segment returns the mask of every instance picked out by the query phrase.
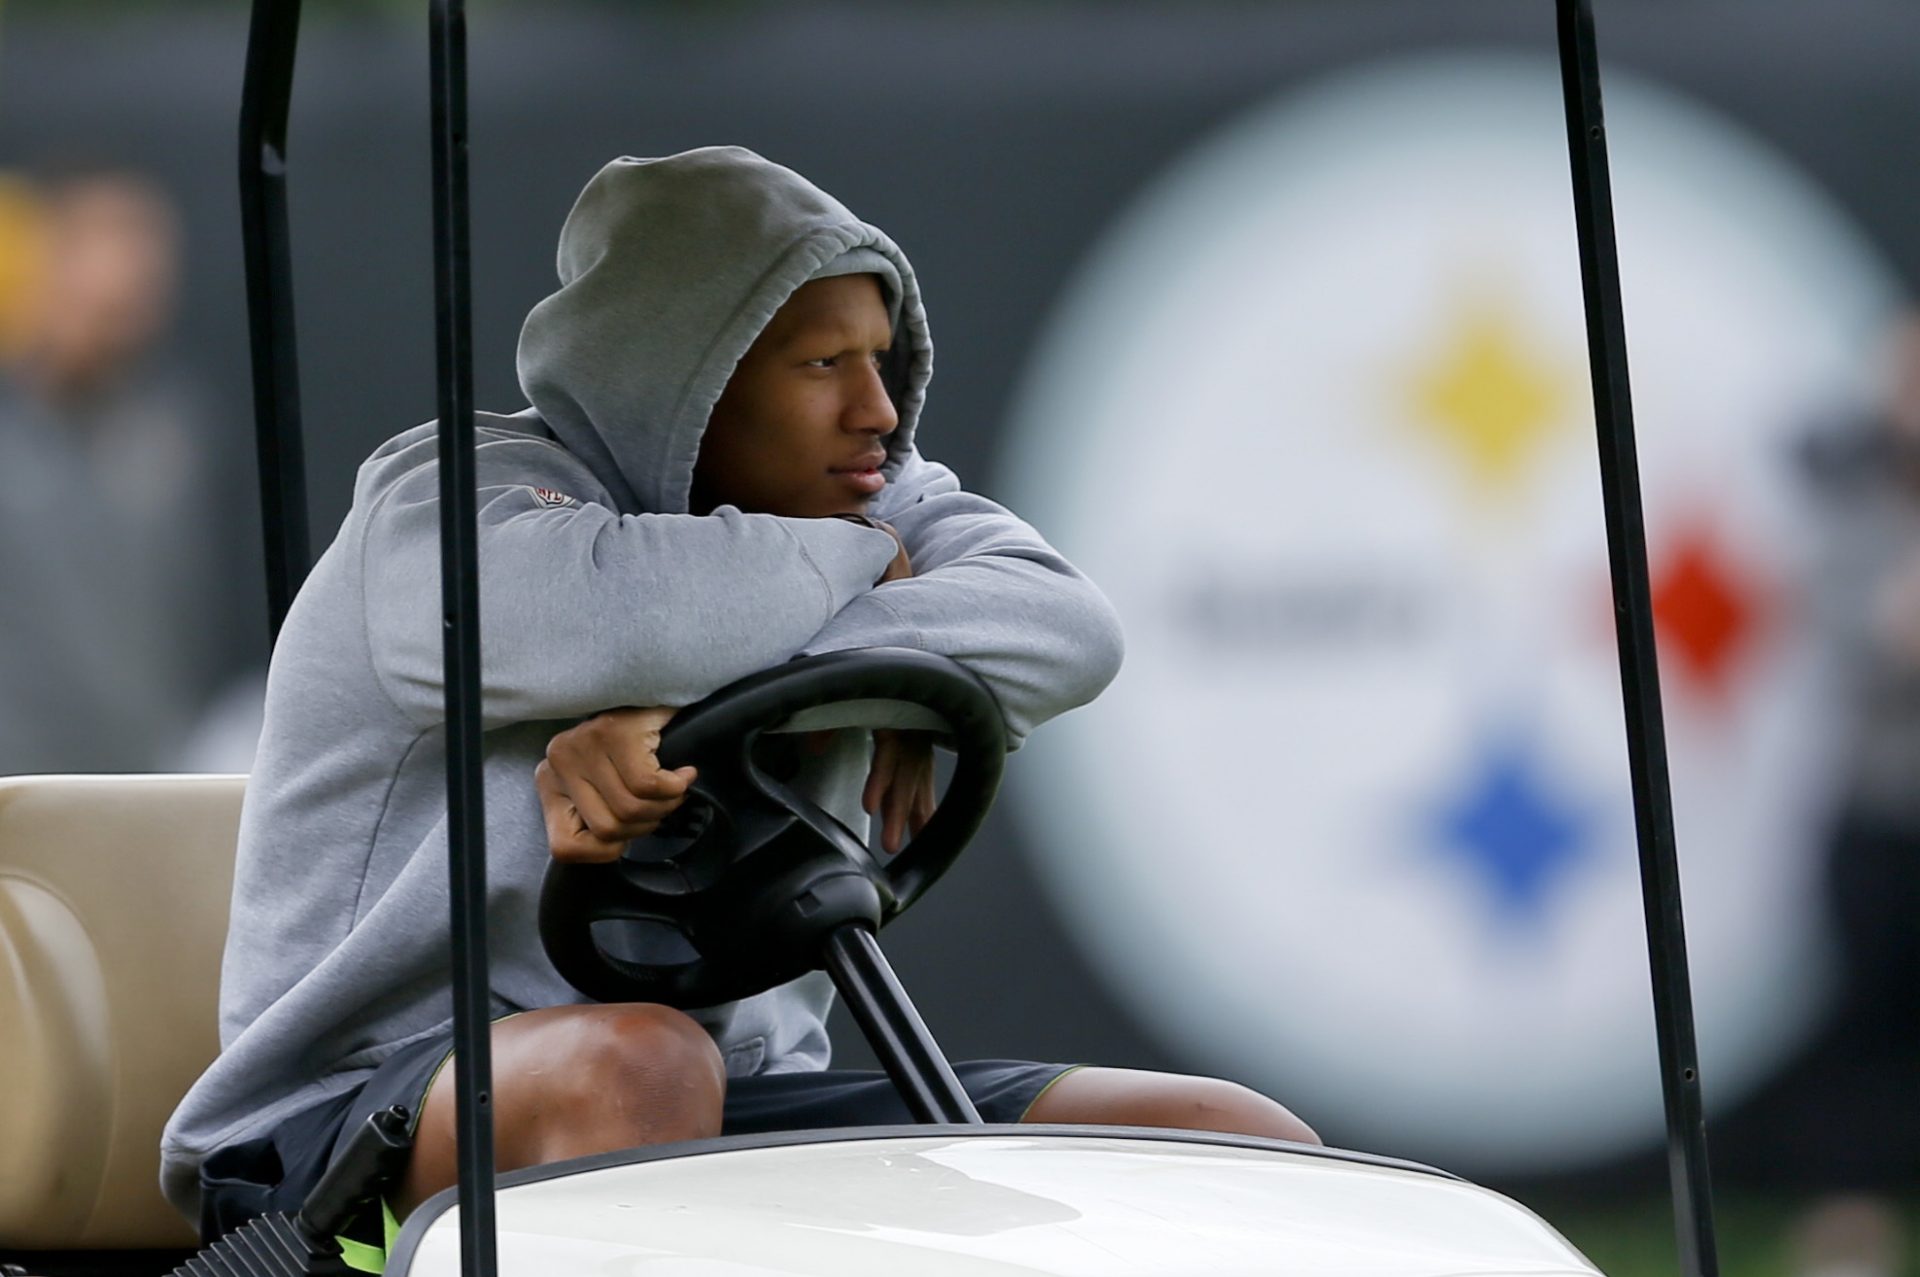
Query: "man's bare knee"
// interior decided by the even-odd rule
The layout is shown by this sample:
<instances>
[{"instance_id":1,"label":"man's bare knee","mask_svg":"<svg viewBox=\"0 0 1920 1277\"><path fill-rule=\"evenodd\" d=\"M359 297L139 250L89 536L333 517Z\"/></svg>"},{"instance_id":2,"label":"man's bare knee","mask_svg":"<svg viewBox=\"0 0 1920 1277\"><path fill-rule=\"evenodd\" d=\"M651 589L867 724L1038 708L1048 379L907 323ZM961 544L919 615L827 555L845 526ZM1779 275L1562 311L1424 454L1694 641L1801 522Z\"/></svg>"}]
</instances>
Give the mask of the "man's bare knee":
<instances>
[{"instance_id":1,"label":"man's bare knee","mask_svg":"<svg viewBox=\"0 0 1920 1277\"><path fill-rule=\"evenodd\" d=\"M1161 1127L1246 1134L1310 1144L1322 1143L1312 1128L1279 1103L1244 1086L1221 1079L1110 1068L1082 1068L1064 1076L1040 1095L1022 1120L1030 1122Z\"/></svg>"},{"instance_id":2,"label":"man's bare knee","mask_svg":"<svg viewBox=\"0 0 1920 1277\"><path fill-rule=\"evenodd\" d=\"M718 1135L726 1076L721 1056L706 1031L684 1013L648 1003L571 1008L517 1060L522 1084L537 1094L538 1121L533 1124L531 1162L536 1163L648 1144Z\"/></svg>"},{"instance_id":3,"label":"man's bare knee","mask_svg":"<svg viewBox=\"0 0 1920 1277\"><path fill-rule=\"evenodd\" d=\"M685 1014L659 1005L618 1004L551 1008L529 1012L494 1025L492 1036L496 1165L501 1171L642 1145L718 1135L725 1089L724 1065L709 1035ZM442 1069L424 1100L408 1170L393 1200L400 1215L454 1181L455 1159L453 1069Z\"/></svg>"}]
</instances>

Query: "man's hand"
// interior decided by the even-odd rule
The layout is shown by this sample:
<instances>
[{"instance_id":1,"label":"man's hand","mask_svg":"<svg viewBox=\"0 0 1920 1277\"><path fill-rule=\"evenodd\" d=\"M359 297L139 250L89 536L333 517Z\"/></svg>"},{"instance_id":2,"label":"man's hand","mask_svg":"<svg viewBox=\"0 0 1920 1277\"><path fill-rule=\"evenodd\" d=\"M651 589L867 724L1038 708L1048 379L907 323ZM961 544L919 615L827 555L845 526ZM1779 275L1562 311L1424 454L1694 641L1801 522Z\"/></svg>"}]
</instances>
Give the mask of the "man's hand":
<instances>
[{"instance_id":1,"label":"man's hand","mask_svg":"<svg viewBox=\"0 0 1920 1277\"><path fill-rule=\"evenodd\" d=\"M880 528L888 532L896 542L897 552L882 576L876 584L884 584L892 581L909 578L914 575L907 549L899 533L889 524L875 520Z\"/></svg>"},{"instance_id":2,"label":"man's hand","mask_svg":"<svg viewBox=\"0 0 1920 1277\"><path fill-rule=\"evenodd\" d=\"M534 776L553 857L564 862L603 863L619 858L627 842L652 834L666 817L679 807L697 771L690 766L671 771L660 768L656 755L661 732L676 711L665 708L624 708L604 712L554 736Z\"/></svg>"},{"instance_id":3,"label":"man's hand","mask_svg":"<svg viewBox=\"0 0 1920 1277\"><path fill-rule=\"evenodd\" d=\"M904 844L909 830L917 836L935 809L932 733L878 729L874 730L874 763L863 793L863 807L870 815L879 814L882 819L882 846L888 854L897 854ZM877 584L911 578L914 574L904 541L892 526L883 522L878 525L895 538L898 552Z\"/></svg>"},{"instance_id":4,"label":"man's hand","mask_svg":"<svg viewBox=\"0 0 1920 1277\"><path fill-rule=\"evenodd\" d=\"M871 815L878 814L882 817L882 846L888 854L896 854L905 843L908 831L917 836L935 811L933 748L933 732L886 729L874 729L874 760L862 797L863 809Z\"/></svg>"}]
</instances>

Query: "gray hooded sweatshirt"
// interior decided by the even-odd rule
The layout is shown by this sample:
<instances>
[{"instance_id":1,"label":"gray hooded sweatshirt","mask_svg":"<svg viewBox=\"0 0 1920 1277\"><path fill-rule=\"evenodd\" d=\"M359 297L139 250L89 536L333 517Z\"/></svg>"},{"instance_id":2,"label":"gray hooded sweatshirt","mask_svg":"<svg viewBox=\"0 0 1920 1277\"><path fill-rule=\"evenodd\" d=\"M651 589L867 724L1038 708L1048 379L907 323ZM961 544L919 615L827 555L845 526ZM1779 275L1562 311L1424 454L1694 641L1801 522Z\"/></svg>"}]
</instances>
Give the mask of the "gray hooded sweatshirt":
<instances>
[{"instance_id":1,"label":"gray hooded sweatshirt","mask_svg":"<svg viewBox=\"0 0 1920 1277\"><path fill-rule=\"evenodd\" d=\"M549 853L532 775L551 736L572 721L617 705L687 705L744 676L811 652L889 645L933 651L965 663L995 690L1014 745L1043 720L1092 699L1117 672L1122 642L1110 604L1030 527L918 454L913 441L932 361L927 326L912 268L891 240L793 172L737 148L711 148L662 159L614 161L588 184L562 230L559 288L528 316L517 368L532 409L478 420L479 544L491 981L494 1014L583 1001L549 964L535 930L536 901ZM183 1213L198 1216L197 1168L205 1156L357 1085L398 1049L451 1024L436 446L431 423L389 440L359 470L350 514L293 605L272 660L259 758L246 795L220 1001L221 1055L185 1097L164 1134L162 1188ZM738 360L794 288L848 260L874 263L897 321L889 381L900 414L871 514L896 526L916 575L875 587L896 548L885 532L844 521L688 509L692 472L707 418ZM818 973L737 1003L697 1012L735 1075L825 1068L830 984ZM840 733L862 752L837 764L836 811L855 816L866 743Z\"/></svg>"}]
</instances>

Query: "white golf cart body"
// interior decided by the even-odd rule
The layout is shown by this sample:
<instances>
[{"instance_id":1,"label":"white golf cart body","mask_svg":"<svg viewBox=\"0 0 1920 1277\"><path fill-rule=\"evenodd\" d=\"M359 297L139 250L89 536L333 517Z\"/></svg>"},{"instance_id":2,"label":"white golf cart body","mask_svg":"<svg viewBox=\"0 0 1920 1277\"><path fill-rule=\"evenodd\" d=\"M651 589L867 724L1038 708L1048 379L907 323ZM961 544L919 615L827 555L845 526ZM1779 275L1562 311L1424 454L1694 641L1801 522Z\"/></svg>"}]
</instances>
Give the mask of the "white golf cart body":
<instances>
[{"instance_id":1,"label":"white golf cart body","mask_svg":"<svg viewBox=\"0 0 1920 1277\"><path fill-rule=\"evenodd\" d=\"M1468 1274L1591 1274L1597 1271L1545 1223L1508 1199L1427 1168L1372 1157L1234 1137L1093 1128L920 1126L737 1138L644 1149L506 1174L498 1197L500 1273L528 1277L586 1274L692 1277L1071 1274L1166 1275L1300 1273L1464 1277ZM157 1192L157 1144L167 1113L216 1051L215 1002L242 777L0 778L0 1178L0 1252L187 1246L194 1235ZM457 1212L450 1192L421 1207L399 1237L386 1272L451 1277L459 1271Z\"/></svg>"},{"instance_id":2,"label":"white golf cart body","mask_svg":"<svg viewBox=\"0 0 1920 1277\"><path fill-rule=\"evenodd\" d=\"M1427 1168L1262 1141L1142 1131L1110 1135L1083 1128L906 1127L713 1142L592 1159L505 1177L497 1199L500 1272L505 1275L643 1274L647 1277L769 1277L793 1275L960 1277L1021 1274L1052 1277L1300 1274L1456 1277L1467 1274L1594 1274L1595 1270L1550 1227L1506 1198ZM448 1195L424 1207L396 1247L389 1273L452 1277L460 1271L457 1217Z\"/></svg>"}]
</instances>

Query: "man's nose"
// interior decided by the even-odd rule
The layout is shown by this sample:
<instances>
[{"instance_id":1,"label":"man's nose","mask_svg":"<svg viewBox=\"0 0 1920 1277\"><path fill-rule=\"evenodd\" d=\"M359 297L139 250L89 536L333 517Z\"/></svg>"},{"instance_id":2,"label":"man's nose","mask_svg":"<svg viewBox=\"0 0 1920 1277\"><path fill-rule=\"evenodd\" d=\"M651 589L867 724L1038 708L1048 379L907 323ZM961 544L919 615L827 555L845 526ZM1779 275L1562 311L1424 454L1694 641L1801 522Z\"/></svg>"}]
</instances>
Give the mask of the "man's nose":
<instances>
[{"instance_id":1,"label":"man's nose","mask_svg":"<svg viewBox=\"0 0 1920 1277\"><path fill-rule=\"evenodd\" d=\"M851 430L886 436L898 427L899 417L879 368L869 364L846 417L847 427Z\"/></svg>"}]
</instances>

